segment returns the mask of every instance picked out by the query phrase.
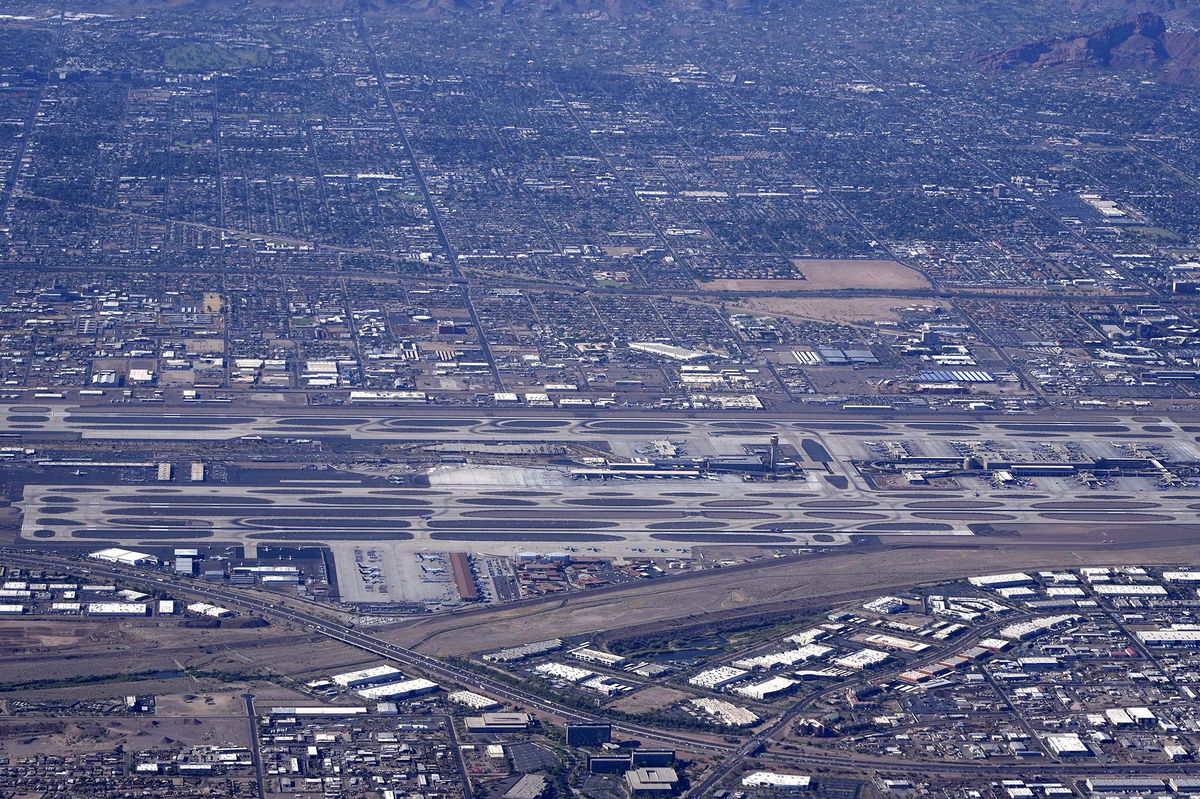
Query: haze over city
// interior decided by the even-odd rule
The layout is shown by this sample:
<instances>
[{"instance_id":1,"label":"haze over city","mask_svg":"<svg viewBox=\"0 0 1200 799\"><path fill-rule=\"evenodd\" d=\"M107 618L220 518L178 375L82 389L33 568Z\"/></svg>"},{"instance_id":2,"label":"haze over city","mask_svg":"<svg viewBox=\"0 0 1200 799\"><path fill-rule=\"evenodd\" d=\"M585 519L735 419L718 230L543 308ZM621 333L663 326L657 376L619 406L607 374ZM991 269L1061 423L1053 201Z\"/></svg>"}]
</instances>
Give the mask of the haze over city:
<instances>
[{"instance_id":1,"label":"haze over city","mask_svg":"<svg viewBox=\"0 0 1200 799\"><path fill-rule=\"evenodd\" d=\"M100 0L0 0L0 799L227 796L242 799L775 799L1152 799L1200 794L1200 4L1194 0Z\"/></svg>"}]
</instances>

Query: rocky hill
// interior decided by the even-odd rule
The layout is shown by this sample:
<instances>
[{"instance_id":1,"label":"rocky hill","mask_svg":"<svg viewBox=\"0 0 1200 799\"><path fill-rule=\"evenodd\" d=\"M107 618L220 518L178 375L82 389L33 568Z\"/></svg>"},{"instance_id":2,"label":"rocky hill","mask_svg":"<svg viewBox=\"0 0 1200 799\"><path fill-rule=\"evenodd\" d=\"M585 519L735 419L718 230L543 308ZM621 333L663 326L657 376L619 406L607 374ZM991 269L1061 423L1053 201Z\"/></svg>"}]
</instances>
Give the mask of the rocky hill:
<instances>
[{"instance_id":1,"label":"rocky hill","mask_svg":"<svg viewBox=\"0 0 1200 799\"><path fill-rule=\"evenodd\" d=\"M737 11L767 8L776 4L777 0L349 0L351 4L370 11L388 11L426 15L440 15L464 13L497 14L529 14L537 16L571 15L576 14L622 18L660 11L692 10L709 11Z\"/></svg>"},{"instance_id":2,"label":"rocky hill","mask_svg":"<svg viewBox=\"0 0 1200 799\"><path fill-rule=\"evenodd\" d=\"M1038 69L1101 69L1149 71L1171 82L1194 84L1200 76L1200 34L1189 32L1169 32L1162 16L1151 12L1142 12L1121 22L1115 23L1090 32L1067 36L1046 38L998 51L977 55L975 59L978 65L991 70Z\"/></svg>"},{"instance_id":3,"label":"rocky hill","mask_svg":"<svg viewBox=\"0 0 1200 799\"><path fill-rule=\"evenodd\" d=\"M783 8L787 0L56 0L54 7L74 11L127 14L167 11L181 13L193 9L208 12L242 12L265 8L310 9L352 14L358 13L437 18L450 18L469 15L482 16L506 15L540 17L579 15L616 19L682 12L737 13ZM5 11L36 14L45 12L45 6L33 0L14 0Z\"/></svg>"},{"instance_id":4,"label":"rocky hill","mask_svg":"<svg viewBox=\"0 0 1200 799\"><path fill-rule=\"evenodd\" d=\"M1067 7L1076 12L1083 11L1110 14L1114 16L1135 14L1145 12L1155 13L1167 17L1186 17L1200 14L1200 0L1066 0Z\"/></svg>"}]
</instances>

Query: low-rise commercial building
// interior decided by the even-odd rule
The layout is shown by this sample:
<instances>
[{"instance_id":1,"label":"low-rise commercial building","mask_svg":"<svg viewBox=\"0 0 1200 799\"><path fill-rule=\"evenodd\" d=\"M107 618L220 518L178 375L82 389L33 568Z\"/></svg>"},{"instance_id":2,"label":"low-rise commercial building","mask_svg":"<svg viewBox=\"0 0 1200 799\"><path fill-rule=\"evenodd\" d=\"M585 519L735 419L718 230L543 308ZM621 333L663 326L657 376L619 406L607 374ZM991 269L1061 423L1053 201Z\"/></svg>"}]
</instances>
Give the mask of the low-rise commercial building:
<instances>
[{"instance_id":1,"label":"low-rise commercial building","mask_svg":"<svg viewBox=\"0 0 1200 799\"><path fill-rule=\"evenodd\" d=\"M528 713L513 713L484 713L478 716L467 717L464 722L467 733L514 733L527 731L533 719Z\"/></svg>"},{"instance_id":2,"label":"low-rise commercial building","mask_svg":"<svg viewBox=\"0 0 1200 799\"><path fill-rule=\"evenodd\" d=\"M652 799L656 797L669 797L674 795L680 778L672 767L648 767L629 770L625 776L625 782L629 795L634 799L641 797Z\"/></svg>"}]
</instances>

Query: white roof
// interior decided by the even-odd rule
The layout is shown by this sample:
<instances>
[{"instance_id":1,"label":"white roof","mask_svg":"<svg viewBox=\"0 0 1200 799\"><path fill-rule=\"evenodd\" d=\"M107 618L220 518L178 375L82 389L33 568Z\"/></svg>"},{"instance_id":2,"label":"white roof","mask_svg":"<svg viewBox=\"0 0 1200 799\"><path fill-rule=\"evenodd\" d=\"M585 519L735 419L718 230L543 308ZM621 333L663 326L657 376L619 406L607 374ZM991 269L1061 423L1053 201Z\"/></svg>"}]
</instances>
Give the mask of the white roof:
<instances>
[{"instance_id":1,"label":"white roof","mask_svg":"<svg viewBox=\"0 0 1200 799\"><path fill-rule=\"evenodd\" d=\"M787 678L776 676L761 682L739 687L733 690L737 694L753 698L764 698L772 694L788 690L797 684L796 681Z\"/></svg>"},{"instance_id":2,"label":"white roof","mask_svg":"<svg viewBox=\"0 0 1200 799\"><path fill-rule=\"evenodd\" d=\"M147 553L138 552L115 547L113 548L107 548L90 554L89 557L106 561L132 564L146 560L156 560L153 556Z\"/></svg>"},{"instance_id":3,"label":"white roof","mask_svg":"<svg viewBox=\"0 0 1200 799\"><path fill-rule=\"evenodd\" d=\"M537 666L534 670L542 674L552 677L556 677L573 682L577 682L595 674L596 673L589 670L554 662L549 662Z\"/></svg>"},{"instance_id":4,"label":"white roof","mask_svg":"<svg viewBox=\"0 0 1200 799\"><path fill-rule=\"evenodd\" d=\"M344 687L358 682L375 680L401 674L400 670L390 665L384 664L378 666L331 675L330 679L335 683Z\"/></svg>"},{"instance_id":5,"label":"white roof","mask_svg":"<svg viewBox=\"0 0 1200 799\"><path fill-rule=\"evenodd\" d=\"M1163 579L1172 582L1200 582L1200 571L1164 571L1162 574Z\"/></svg>"},{"instance_id":6,"label":"white roof","mask_svg":"<svg viewBox=\"0 0 1200 799\"><path fill-rule=\"evenodd\" d=\"M1032 583L1033 579L1027 574L1020 572L1009 573L977 576L968 579L968 582L975 586L984 587L1002 585L1017 585L1021 584Z\"/></svg>"},{"instance_id":7,"label":"white roof","mask_svg":"<svg viewBox=\"0 0 1200 799\"><path fill-rule=\"evenodd\" d=\"M833 663L847 668L858 669L864 668L887 661L891 657L883 651L866 648L845 656L834 659Z\"/></svg>"},{"instance_id":8,"label":"white roof","mask_svg":"<svg viewBox=\"0 0 1200 799\"><path fill-rule=\"evenodd\" d=\"M816 644L806 644L794 649L781 652L771 653L739 660L734 662L735 667L743 669L753 669L757 667L770 668L777 666L788 666L805 661L822 657L832 651L832 647Z\"/></svg>"},{"instance_id":9,"label":"white roof","mask_svg":"<svg viewBox=\"0 0 1200 799\"><path fill-rule=\"evenodd\" d=\"M999 637L1021 640L1041 633L1071 625L1079 621L1080 617L1070 614L1037 618L1015 623L998 630Z\"/></svg>"},{"instance_id":10,"label":"white roof","mask_svg":"<svg viewBox=\"0 0 1200 799\"><path fill-rule=\"evenodd\" d=\"M1082 741L1076 733L1069 733L1067 734L1058 734L1045 736L1046 743L1054 752L1063 754L1070 753L1089 753L1087 746Z\"/></svg>"},{"instance_id":11,"label":"white roof","mask_svg":"<svg viewBox=\"0 0 1200 799\"><path fill-rule=\"evenodd\" d=\"M400 697L430 692L440 687L435 683L424 678L417 678L409 680L364 688L357 691L358 696L368 699L385 699L391 697Z\"/></svg>"},{"instance_id":12,"label":"white roof","mask_svg":"<svg viewBox=\"0 0 1200 799\"><path fill-rule=\"evenodd\" d=\"M1099 584L1092 586L1096 593L1102 595L1149 596L1157 596L1166 595L1167 591L1163 586L1156 584Z\"/></svg>"},{"instance_id":13,"label":"white roof","mask_svg":"<svg viewBox=\"0 0 1200 799\"><path fill-rule=\"evenodd\" d=\"M712 357L712 353L697 350L693 350L658 342L629 342L630 349L666 357L674 360L685 361L695 360L703 358Z\"/></svg>"},{"instance_id":14,"label":"white roof","mask_svg":"<svg viewBox=\"0 0 1200 799\"><path fill-rule=\"evenodd\" d=\"M148 606L144 604L123 602L102 602L98 603L89 603L87 607L88 613L106 614L104 613L121 614L145 614L148 610Z\"/></svg>"},{"instance_id":15,"label":"white roof","mask_svg":"<svg viewBox=\"0 0 1200 799\"><path fill-rule=\"evenodd\" d=\"M485 710L498 707L500 703L486 696L467 690L459 690L448 694L447 699L452 702L478 710Z\"/></svg>"},{"instance_id":16,"label":"white roof","mask_svg":"<svg viewBox=\"0 0 1200 799\"><path fill-rule=\"evenodd\" d=\"M742 785L748 787L771 787L808 788L811 782L811 777L807 775L790 774L762 771L757 771L744 776L742 780Z\"/></svg>"},{"instance_id":17,"label":"white roof","mask_svg":"<svg viewBox=\"0 0 1200 799\"><path fill-rule=\"evenodd\" d=\"M742 669L729 666L722 666L700 672L689 679L689 684L705 687L716 687L724 683L731 682L745 676L748 672Z\"/></svg>"},{"instance_id":18,"label":"white roof","mask_svg":"<svg viewBox=\"0 0 1200 799\"><path fill-rule=\"evenodd\" d=\"M1161 629L1153 630L1136 631L1136 636L1144 643L1173 642L1200 642L1200 630L1188 629Z\"/></svg>"},{"instance_id":19,"label":"white roof","mask_svg":"<svg viewBox=\"0 0 1200 799\"><path fill-rule=\"evenodd\" d=\"M760 718L749 709L740 707L720 699L701 697L689 700L690 704L721 720L725 723L734 726L743 726L756 723Z\"/></svg>"}]
</instances>

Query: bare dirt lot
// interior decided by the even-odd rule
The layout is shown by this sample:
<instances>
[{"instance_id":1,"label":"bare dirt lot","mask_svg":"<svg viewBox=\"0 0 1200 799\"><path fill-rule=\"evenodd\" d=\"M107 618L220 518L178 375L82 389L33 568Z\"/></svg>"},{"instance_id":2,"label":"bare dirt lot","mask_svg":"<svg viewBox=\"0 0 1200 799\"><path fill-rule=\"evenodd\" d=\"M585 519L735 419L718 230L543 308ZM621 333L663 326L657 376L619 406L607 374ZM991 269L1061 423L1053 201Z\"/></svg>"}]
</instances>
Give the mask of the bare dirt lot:
<instances>
[{"instance_id":1,"label":"bare dirt lot","mask_svg":"<svg viewBox=\"0 0 1200 799\"><path fill-rule=\"evenodd\" d=\"M612 707L623 712L635 714L643 714L649 711L669 707L693 695L674 689L661 686L653 686L636 692L613 703Z\"/></svg>"},{"instance_id":2,"label":"bare dirt lot","mask_svg":"<svg viewBox=\"0 0 1200 799\"><path fill-rule=\"evenodd\" d=\"M218 314L224 310L225 304L223 296L218 292L205 292L203 298L204 312Z\"/></svg>"},{"instance_id":3,"label":"bare dirt lot","mask_svg":"<svg viewBox=\"0 0 1200 799\"><path fill-rule=\"evenodd\" d=\"M792 263L804 274L805 280L739 279L719 279L705 283L704 287L716 291L758 291L763 290L796 291L838 289L903 289L926 288L931 286L925 277L918 272L897 262L887 260L828 259L793 259Z\"/></svg>"},{"instance_id":4,"label":"bare dirt lot","mask_svg":"<svg viewBox=\"0 0 1200 799\"><path fill-rule=\"evenodd\" d=\"M1102 535L1093 529L1063 530L1038 542L1038 529L1025 526L1020 536L969 540L960 546L931 539L919 545L854 552L843 555L784 562L751 570L725 569L670 583L640 583L620 591L576 595L477 614L419 620L376 632L382 637L431 654L461 654L486 651L536 640L550 630L561 637L786 601L805 606L845 601L877 592L899 589L913 584L960 578L994 571L1107 564L1175 564L1195 561L1194 526L1176 525L1154 541L1139 541L1136 528L1111 528Z\"/></svg>"},{"instance_id":5,"label":"bare dirt lot","mask_svg":"<svg viewBox=\"0 0 1200 799\"><path fill-rule=\"evenodd\" d=\"M110 751L119 745L136 750L154 748L177 748L195 745L249 745L249 733L247 721L244 713L224 717L208 715L203 718L47 718L29 717L0 719L0 751L14 757L23 757L41 752L78 754L89 752Z\"/></svg>"},{"instance_id":6,"label":"bare dirt lot","mask_svg":"<svg viewBox=\"0 0 1200 799\"><path fill-rule=\"evenodd\" d=\"M218 692L197 692L182 694L171 694L156 696L155 717L160 719L178 717L182 718L207 717L245 717L245 706L240 693L234 690L227 690Z\"/></svg>"},{"instance_id":7,"label":"bare dirt lot","mask_svg":"<svg viewBox=\"0 0 1200 799\"><path fill-rule=\"evenodd\" d=\"M359 664L364 658L358 650L299 631L272 627L241 629L200 629L184 627L175 622L137 619L97 621L77 618L45 621L5 620L0 626L0 699L71 702L144 693L158 694L185 693L199 695L225 691L232 685L265 685L265 680L295 680L299 674L337 670L346 663ZM22 636L19 625L28 625L32 638Z\"/></svg>"},{"instance_id":8,"label":"bare dirt lot","mask_svg":"<svg viewBox=\"0 0 1200 799\"><path fill-rule=\"evenodd\" d=\"M95 629L89 625L55 621L33 622L16 619L5 619L0 622L0 652L6 650L21 651L66 646L77 643L88 637Z\"/></svg>"}]
</instances>

